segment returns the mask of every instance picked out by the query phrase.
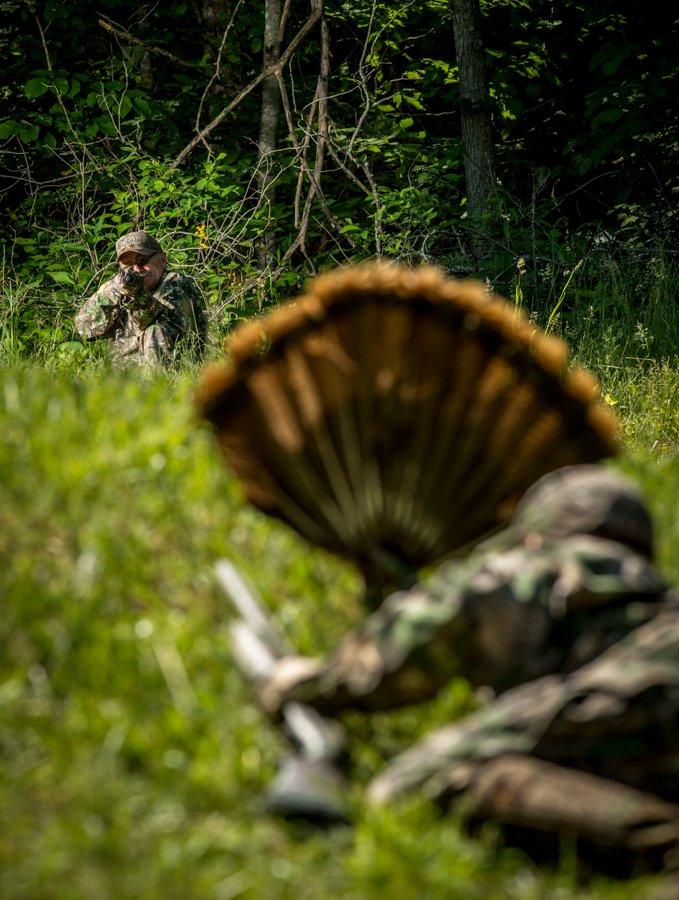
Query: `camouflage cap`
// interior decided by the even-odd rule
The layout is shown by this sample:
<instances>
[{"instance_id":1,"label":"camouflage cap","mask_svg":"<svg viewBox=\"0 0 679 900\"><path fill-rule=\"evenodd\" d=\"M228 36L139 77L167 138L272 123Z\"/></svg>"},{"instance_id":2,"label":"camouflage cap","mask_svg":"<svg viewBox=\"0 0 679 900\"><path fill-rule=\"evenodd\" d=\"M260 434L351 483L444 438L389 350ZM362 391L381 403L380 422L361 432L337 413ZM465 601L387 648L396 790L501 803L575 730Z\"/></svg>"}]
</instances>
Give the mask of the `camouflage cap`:
<instances>
[{"instance_id":1,"label":"camouflage cap","mask_svg":"<svg viewBox=\"0 0 679 900\"><path fill-rule=\"evenodd\" d=\"M576 465L560 469L543 476L529 488L519 503L509 526L504 532L487 542L488 546L507 546L521 542L530 534L557 539L577 534L588 534L613 539L651 558L653 546L653 529L650 515L641 492L629 479L617 472L599 465Z\"/></svg>"},{"instance_id":2,"label":"camouflage cap","mask_svg":"<svg viewBox=\"0 0 679 900\"><path fill-rule=\"evenodd\" d=\"M162 249L157 240L145 231L137 231L123 235L116 243L116 247L117 261L124 254L128 252L135 252L143 255L150 256L158 252L162 252Z\"/></svg>"}]
</instances>

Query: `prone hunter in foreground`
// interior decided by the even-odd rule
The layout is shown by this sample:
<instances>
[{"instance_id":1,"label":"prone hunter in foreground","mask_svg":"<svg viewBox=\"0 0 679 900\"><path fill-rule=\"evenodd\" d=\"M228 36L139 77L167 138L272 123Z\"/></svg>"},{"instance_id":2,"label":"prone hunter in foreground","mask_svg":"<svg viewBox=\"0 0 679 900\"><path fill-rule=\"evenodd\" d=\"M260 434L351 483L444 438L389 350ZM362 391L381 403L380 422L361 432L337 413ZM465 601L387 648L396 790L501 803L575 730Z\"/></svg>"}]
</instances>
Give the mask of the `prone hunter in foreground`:
<instances>
[{"instance_id":1,"label":"prone hunter in foreground","mask_svg":"<svg viewBox=\"0 0 679 900\"><path fill-rule=\"evenodd\" d=\"M642 497L628 479L596 463L616 450L613 424L600 405L592 378L568 368L565 349L477 287L446 281L434 270L411 271L374 265L318 279L307 298L234 336L230 366L208 369L198 398L228 460L244 483L249 499L314 542L356 560L366 578L366 602L376 607L361 627L346 636L327 660L299 658L283 650L257 677L259 702L274 718L300 707L320 722L353 708L371 711L424 701L456 675L493 689L494 699L465 720L440 729L400 755L368 786L369 801L381 805L415 789L442 803L452 803L472 820L494 820L535 849L548 836L571 835L583 853L627 871L641 862L670 867L679 865L679 600L653 566L653 526ZM300 812L288 784L273 806ZM439 564L423 578L420 569Z\"/></svg>"}]
</instances>

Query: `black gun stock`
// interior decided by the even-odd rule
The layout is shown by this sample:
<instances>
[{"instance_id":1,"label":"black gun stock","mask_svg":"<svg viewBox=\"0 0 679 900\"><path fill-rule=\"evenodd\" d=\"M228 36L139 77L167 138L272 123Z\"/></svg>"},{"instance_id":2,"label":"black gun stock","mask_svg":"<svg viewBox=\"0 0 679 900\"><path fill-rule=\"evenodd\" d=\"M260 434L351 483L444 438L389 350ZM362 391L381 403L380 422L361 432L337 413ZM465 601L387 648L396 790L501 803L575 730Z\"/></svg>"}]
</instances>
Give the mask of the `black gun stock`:
<instances>
[{"instance_id":1,"label":"black gun stock","mask_svg":"<svg viewBox=\"0 0 679 900\"><path fill-rule=\"evenodd\" d=\"M298 702L288 702L281 710L285 729L297 753L283 761L266 797L267 808L276 814L319 822L347 821L344 779L336 764L345 749L344 731L339 723L324 718L313 708ZM270 675L279 659L294 652L275 625L268 611L253 588L230 561L220 559L215 568L218 583L241 617L230 624L233 657L246 678L256 684Z\"/></svg>"}]
</instances>

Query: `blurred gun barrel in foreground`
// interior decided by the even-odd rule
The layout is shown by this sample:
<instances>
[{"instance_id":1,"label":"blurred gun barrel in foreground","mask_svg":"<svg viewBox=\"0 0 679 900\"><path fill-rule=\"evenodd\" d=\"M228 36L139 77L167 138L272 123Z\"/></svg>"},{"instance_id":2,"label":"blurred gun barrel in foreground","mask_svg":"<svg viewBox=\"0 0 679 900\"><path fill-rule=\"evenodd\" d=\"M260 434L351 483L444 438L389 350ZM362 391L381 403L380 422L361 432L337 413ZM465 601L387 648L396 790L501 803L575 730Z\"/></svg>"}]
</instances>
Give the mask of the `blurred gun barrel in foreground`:
<instances>
[{"instance_id":1,"label":"blurred gun barrel in foreground","mask_svg":"<svg viewBox=\"0 0 679 900\"><path fill-rule=\"evenodd\" d=\"M273 783L267 792L266 804L269 811L283 816L321 822L347 821L344 780L336 765L345 748L344 731L339 723L325 719L312 708L296 702L289 702L283 707L282 715L286 731L296 752L284 760ZM249 680L256 684L270 675L279 659L293 653L252 586L247 583L233 564L226 560L219 560L215 570L218 583L241 617L231 624L232 651L238 665Z\"/></svg>"}]
</instances>

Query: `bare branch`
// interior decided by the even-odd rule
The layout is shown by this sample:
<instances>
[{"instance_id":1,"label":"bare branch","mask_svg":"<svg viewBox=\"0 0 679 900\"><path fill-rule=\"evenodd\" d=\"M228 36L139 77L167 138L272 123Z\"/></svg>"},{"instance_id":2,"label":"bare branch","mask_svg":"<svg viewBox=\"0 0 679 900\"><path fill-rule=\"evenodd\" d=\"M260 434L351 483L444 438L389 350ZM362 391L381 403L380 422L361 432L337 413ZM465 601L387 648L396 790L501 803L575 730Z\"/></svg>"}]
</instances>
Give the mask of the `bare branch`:
<instances>
[{"instance_id":1,"label":"bare branch","mask_svg":"<svg viewBox=\"0 0 679 900\"><path fill-rule=\"evenodd\" d=\"M281 101L279 83L280 73L277 71L264 80L262 85L260 123L258 142L259 163L267 163L258 167L258 180L262 202L268 207L268 222L258 249L258 257L261 268L266 268L276 249L276 232L271 213L275 205L276 195L276 170L273 164L274 155L277 148L278 124ZM281 13L281 0L265 0L264 13L263 67L268 68L276 65L280 57Z\"/></svg>"},{"instance_id":2,"label":"bare branch","mask_svg":"<svg viewBox=\"0 0 679 900\"><path fill-rule=\"evenodd\" d=\"M354 143L370 110L370 100L369 93L367 89L367 75L365 69L365 61L368 51L368 47L371 37L372 29L376 11L377 1L373 0L372 8L366 36L359 63L358 70L360 79L359 84L359 89L364 102L364 107L354 132L349 142L348 152L352 152Z\"/></svg>"},{"instance_id":3,"label":"bare branch","mask_svg":"<svg viewBox=\"0 0 679 900\"><path fill-rule=\"evenodd\" d=\"M312 13L288 45L276 64L261 71L220 113L193 138L189 142L173 162L170 168L175 169L182 164L188 155L204 140L205 136L215 129L238 105L243 100L270 75L274 75L286 66L295 51L320 18L324 8L320 4Z\"/></svg>"},{"instance_id":4,"label":"bare branch","mask_svg":"<svg viewBox=\"0 0 679 900\"><path fill-rule=\"evenodd\" d=\"M68 111L65 105L60 91L55 88L55 92L60 107L74 140L79 144L79 138L74 128ZM42 25L38 16L36 14L35 19L40 35L48 71L52 75L53 69L44 31ZM87 146L83 144L83 152L90 158L92 158Z\"/></svg>"},{"instance_id":5,"label":"bare branch","mask_svg":"<svg viewBox=\"0 0 679 900\"><path fill-rule=\"evenodd\" d=\"M324 16L321 22L321 48L320 68L318 84L318 131L315 166L312 179L310 172L309 176L321 206L332 225L337 229L341 227L339 222L328 208L322 191L321 184L325 152L328 142L328 85L330 65L330 51L329 30L326 18ZM355 243L349 235L344 236L351 247L355 248Z\"/></svg>"},{"instance_id":6,"label":"bare branch","mask_svg":"<svg viewBox=\"0 0 679 900\"><path fill-rule=\"evenodd\" d=\"M291 0L286 0L281 15L277 38L277 42L278 48L282 44L291 4Z\"/></svg>"},{"instance_id":7,"label":"bare branch","mask_svg":"<svg viewBox=\"0 0 679 900\"><path fill-rule=\"evenodd\" d=\"M243 0L238 0L235 6L222 38L215 63L215 68L213 73L204 90L200 100L196 116L195 129L197 132L200 128L200 120L204 103L208 93L214 83L221 78L221 61L226 41L235 20L238 11Z\"/></svg>"},{"instance_id":8,"label":"bare branch","mask_svg":"<svg viewBox=\"0 0 679 900\"><path fill-rule=\"evenodd\" d=\"M371 192L360 180L339 158L331 142L329 140L327 147L329 153L338 166L341 171L367 195L371 197Z\"/></svg>"},{"instance_id":9,"label":"bare branch","mask_svg":"<svg viewBox=\"0 0 679 900\"><path fill-rule=\"evenodd\" d=\"M321 3L319 3L275 64L266 68L244 88L240 92L215 118L196 135L178 155L169 168L173 169L179 166L194 149L200 143L204 140L205 136L213 131L239 104L246 97L268 77L283 69L306 36L321 18L323 8Z\"/></svg>"},{"instance_id":10,"label":"bare branch","mask_svg":"<svg viewBox=\"0 0 679 900\"><path fill-rule=\"evenodd\" d=\"M282 259L287 260L297 248L308 258L313 270L313 263L306 254L306 236L308 229L313 201L317 197L325 216L335 230L339 230L341 224L329 209L321 187L324 153L328 138L328 118L327 113L328 81L330 61L329 33L325 16L321 22L321 48L319 76L307 123L303 144L301 146L296 135L286 86L281 72L277 73L278 84L289 133L300 167L295 198L295 224L299 230L296 238ZM309 167L306 156L311 136L311 126L316 107L318 111L318 127L315 164L313 172ZM303 212L301 217L299 211L302 183L304 175L309 179L310 187L306 198ZM344 235L351 248L355 247L355 243L349 235Z\"/></svg>"},{"instance_id":11,"label":"bare branch","mask_svg":"<svg viewBox=\"0 0 679 900\"><path fill-rule=\"evenodd\" d=\"M116 37L127 42L140 46L150 53L164 57L172 61L177 65L194 70L200 68L201 64L184 60L164 49L148 43L133 35L128 31L120 26L117 26L104 19L98 19L99 26Z\"/></svg>"},{"instance_id":12,"label":"bare branch","mask_svg":"<svg viewBox=\"0 0 679 900\"><path fill-rule=\"evenodd\" d=\"M372 196L375 206L374 228L376 255L380 256L382 252L382 232L381 216L382 204L378 189L367 160L362 162L356 158L350 149L344 149L345 158L351 161L354 166L362 170L371 189L367 190L363 184L357 179L339 159L337 153L333 151L331 142L329 137L328 144L331 154L343 171L365 191L368 195Z\"/></svg>"},{"instance_id":13,"label":"bare branch","mask_svg":"<svg viewBox=\"0 0 679 900\"><path fill-rule=\"evenodd\" d=\"M316 112L316 108L318 100L318 82L310 105L304 131L304 136L301 147L300 158L304 160L305 164L308 151L311 140L312 129L312 125ZM301 220L300 207L304 177L304 169L301 165L298 174L294 202L294 221L295 227L299 227Z\"/></svg>"},{"instance_id":14,"label":"bare branch","mask_svg":"<svg viewBox=\"0 0 679 900\"><path fill-rule=\"evenodd\" d=\"M306 150L308 146L308 140L304 148L299 142L295 133L287 90L282 75L277 73L282 102L290 138L302 171L308 178L318 198L324 212L329 221L334 227L339 228L340 224L328 207L315 172L310 170L306 157ZM310 121L309 128L305 136L305 140L310 134ZM299 225L299 219L296 217L295 226Z\"/></svg>"}]
</instances>

